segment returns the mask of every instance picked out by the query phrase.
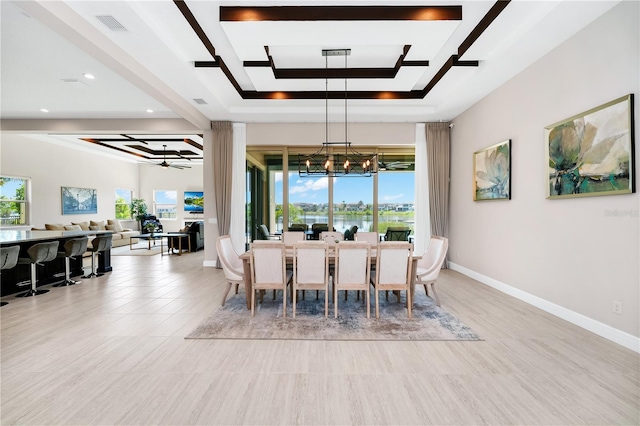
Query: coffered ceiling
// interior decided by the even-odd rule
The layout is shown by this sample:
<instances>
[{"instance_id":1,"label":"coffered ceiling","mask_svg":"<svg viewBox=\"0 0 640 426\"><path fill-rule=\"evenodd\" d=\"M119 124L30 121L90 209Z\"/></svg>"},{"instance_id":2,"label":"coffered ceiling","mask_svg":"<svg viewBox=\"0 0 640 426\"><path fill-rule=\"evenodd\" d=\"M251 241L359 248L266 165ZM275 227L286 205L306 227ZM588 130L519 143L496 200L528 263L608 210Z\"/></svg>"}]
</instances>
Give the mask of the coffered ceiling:
<instances>
[{"instance_id":1,"label":"coffered ceiling","mask_svg":"<svg viewBox=\"0 0 640 426\"><path fill-rule=\"evenodd\" d=\"M181 119L193 127L193 134L180 139L197 139L198 130L209 128L209 121L224 120L247 122L315 122L343 120L347 101L349 121L372 122L420 122L452 119L615 5L618 1L392 1L172 1L1 1L2 70L1 119ZM323 57L322 49L350 49L350 56ZM74 134L73 139L97 140L106 135ZM149 141L150 151L162 150L162 142ZM192 149L184 141L173 151ZM131 134L127 137L154 139L151 135ZM136 155L152 155L139 149Z\"/></svg>"}]
</instances>

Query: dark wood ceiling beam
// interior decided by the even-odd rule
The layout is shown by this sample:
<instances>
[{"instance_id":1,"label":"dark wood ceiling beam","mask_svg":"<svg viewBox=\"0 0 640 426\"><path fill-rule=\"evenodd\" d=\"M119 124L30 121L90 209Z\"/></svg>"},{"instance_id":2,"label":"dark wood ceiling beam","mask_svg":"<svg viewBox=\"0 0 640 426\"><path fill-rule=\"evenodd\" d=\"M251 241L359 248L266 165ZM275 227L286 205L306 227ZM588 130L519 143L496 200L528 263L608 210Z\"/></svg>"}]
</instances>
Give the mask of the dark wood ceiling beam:
<instances>
[{"instance_id":1,"label":"dark wood ceiling beam","mask_svg":"<svg viewBox=\"0 0 640 426\"><path fill-rule=\"evenodd\" d=\"M458 49L457 56L461 57L500 14L507 6L511 0L498 0L481 20L461 44Z\"/></svg>"},{"instance_id":2,"label":"dark wood ceiling beam","mask_svg":"<svg viewBox=\"0 0 640 426\"><path fill-rule=\"evenodd\" d=\"M245 91L243 94L243 99L260 100L300 100L323 99L327 98L345 100L345 91L329 91L328 93L324 91L283 91L279 92L275 91ZM377 99L381 100L406 99L419 99L423 97L420 90L414 90L409 92L389 91L348 91L348 100L357 99Z\"/></svg>"},{"instance_id":3,"label":"dark wood ceiling beam","mask_svg":"<svg viewBox=\"0 0 640 426\"><path fill-rule=\"evenodd\" d=\"M108 144L96 139L90 138L80 138L80 140L98 145L104 147L117 151L148 160L151 159L151 158L144 155L133 152L114 146Z\"/></svg>"},{"instance_id":4,"label":"dark wood ceiling beam","mask_svg":"<svg viewBox=\"0 0 640 426\"><path fill-rule=\"evenodd\" d=\"M402 52L393 68L291 68L277 68L273 58L269 53L269 46L264 46L268 59L267 61L244 61L242 66L249 67L270 67L276 79L342 79L346 78L351 79L390 79L395 78L399 70L406 62L408 66L428 66L430 61L403 61L406 55L410 49L412 45L405 45Z\"/></svg>"},{"instance_id":5,"label":"dark wood ceiling beam","mask_svg":"<svg viewBox=\"0 0 640 426\"><path fill-rule=\"evenodd\" d=\"M462 6L331 6L220 6L220 21L331 21L407 21L462 20Z\"/></svg>"},{"instance_id":6,"label":"dark wood ceiling beam","mask_svg":"<svg viewBox=\"0 0 640 426\"><path fill-rule=\"evenodd\" d=\"M215 49L213 45L206 35L204 31L186 4L183 0L174 0L174 4L177 6L180 11L192 28L212 57L215 58L216 54Z\"/></svg>"},{"instance_id":7,"label":"dark wood ceiling beam","mask_svg":"<svg viewBox=\"0 0 640 426\"><path fill-rule=\"evenodd\" d=\"M425 7L397 6L364 7L360 6L290 6L268 7L230 7L220 6L220 21L294 20L342 20L346 21L377 20L413 20L462 19L462 6ZM458 54L451 56L423 89L406 92L390 91L348 91L348 99L423 99L452 67L478 67L479 60L463 61L459 59L507 6L511 0L498 0L458 48ZM218 68L221 68L240 96L245 99L323 99L327 96L331 99L344 99L344 92L309 91L305 92L283 91L271 91L263 92L243 90L235 79L220 56L213 55ZM269 61L247 61L244 66L259 67L268 66L275 70L273 60L269 55L267 46L266 48ZM402 66L428 66L428 61L402 61ZM195 30L199 26L190 12L182 12ZM183 1L173 0L179 8L188 10ZM346 74L348 70L342 69L343 75L335 78L357 78ZM210 62L196 62L197 66L216 66ZM196 32L203 42L210 42L204 33L200 34ZM296 72L311 72L306 69L291 69ZM326 74L319 74L317 78L325 78ZM338 68L335 75L340 75ZM308 76L298 78L314 78ZM290 76L286 78L297 78Z\"/></svg>"},{"instance_id":8,"label":"dark wood ceiling beam","mask_svg":"<svg viewBox=\"0 0 640 426\"><path fill-rule=\"evenodd\" d=\"M189 138L185 138L184 141L187 144L200 150L201 151L205 150L204 149L203 145L200 144L196 142ZM201 135L200 135L201 137L203 136Z\"/></svg>"}]
</instances>

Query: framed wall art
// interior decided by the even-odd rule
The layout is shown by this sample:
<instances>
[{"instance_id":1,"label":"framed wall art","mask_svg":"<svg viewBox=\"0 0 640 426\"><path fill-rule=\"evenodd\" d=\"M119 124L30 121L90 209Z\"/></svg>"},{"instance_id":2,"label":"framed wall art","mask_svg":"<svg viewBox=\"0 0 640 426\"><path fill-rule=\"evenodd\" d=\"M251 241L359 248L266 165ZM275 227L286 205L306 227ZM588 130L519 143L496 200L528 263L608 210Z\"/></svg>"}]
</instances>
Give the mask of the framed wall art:
<instances>
[{"instance_id":1,"label":"framed wall art","mask_svg":"<svg viewBox=\"0 0 640 426\"><path fill-rule=\"evenodd\" d=\"M489 200L511 200L511 140L509 139L473 153L474 201Z\"/></svg>"},{"instance_id":2,"label":"framed wall art","mask_svg":"<svg viewBox=\"0 0 640 426\"><path fill-rule=\"evenodd\" d=\"M633 106L633 95L629 94L549 126L545 128L546 159L548 166L548 173L546 185L548 189L548 199L623 194L635 192Z\"/></svg>"},{"instance_id":3,"label":"framed wall art","mask_svg":"<svg viewBox=\"0 0 640 426\"><path fill-rule=\"evenodd\" d=\"M61 187L62 197L62 215L81 214L97 214L97 193L96 189L69 187Z\"/></svg>"}]
</instances>

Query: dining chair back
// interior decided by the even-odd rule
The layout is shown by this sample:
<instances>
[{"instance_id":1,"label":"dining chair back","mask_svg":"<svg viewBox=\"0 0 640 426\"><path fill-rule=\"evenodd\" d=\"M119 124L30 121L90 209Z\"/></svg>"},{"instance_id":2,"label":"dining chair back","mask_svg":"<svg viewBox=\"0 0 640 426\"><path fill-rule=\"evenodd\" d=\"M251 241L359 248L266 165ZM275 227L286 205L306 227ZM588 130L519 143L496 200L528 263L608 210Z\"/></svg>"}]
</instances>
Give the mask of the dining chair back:
<instances>
[{"instance_id":1,"label":"dining chair back","mask_svg":"<svg viewBox=\"0 0 640 426\"><path fill-rule=\"evenodd\" d=\"M329 269L328 244L323 241L300 241L293 244L293 317L296 317L297 290L320 290L324 291L325 305L325 319L328 315L328 293Z\"/></svg>"},{"instance_id":2,"label":"dining chair back","mask_svg":"<svg viewBox=\"0 0 640 426\"><path fill-rule=\"evenodd\" d=\"M331 247L336 246L337 242L344 241L344 236L343 234L339 232L329 231L324 231L320 233L320 240L324 241Z\"/></svg>"},{"instance_id":3,"label":"dining chair back","mask_svg":"<svg viewBox=\"0 0 640 426\"><path fill-rule=\"evenodd\" d=\"M376 232L357 232L355 235L355 240L357 241L364 242L368 242L371 246L372 249L375 249L380 241L380 237L378 233Z\"/></svg>"},{"instance_id":4,"label":"dining chair back","mask_svg":"<svg viewBox=\"0 0 640 426\"><path fill-rule=\"evenodd\" d=\"M428 247L422 258L418 261L416 273L416 284L420 284L424 286L425 291L428 297L429 293L428 285L430 286L437 306L441 306L439 297L436 290L436 283L441 269L445 261L448 248L448 238L437 236L432 236Z\"/></svg>"},{"instance_id":5,"label":"dining chair back","mask_svg":"<svg viewBox=\"0 0 640 426\"><path fill-rule=\"evenodd\" d=\"M216 242L216 248L225 277L228 284L222 300L222 306L226 304L226 299L231 288L235 284L235 292L238 294L239 285L244 282L244 271L242 262L232 243L231 237L228 235L217 237Z\"/></svg>"},{"instance_id":6,"label":"dining chair back","mask_svg":"<svg viewBox=\"0 0 640 426\"><path fill-rule=\"evenodd\" d=\"M304 241L306 237L305 233L304 232L294 231L285 231L282 235L282 239L286 247L293 247L294 243L300 241Z\"/></svg>"},{"instance_id":7,"label":"dining chair back","mask_svg":"<svg viewBox=\"0 0 640 426\"><path fill-rule=\"evenodd\" d=\"M405 291L407 304L408 318L412 317L411 285L412 273L412 269L413 245L407 242L389 242L385 241L380 243L377 250L376 269L375 277L372 281L374 285L376 310L376 318L379 318L379 291Z\"/></svg>"},{"instance_id":8,"label":"dining chair back","mask_svg":"<svg viewBox=\"0 0 640 426\"><path fill-rule=\"evenodd\" d=\"M312 235L311 239L318 240L320 237L320 233L324 231L328 231L328 224L326 223L315 223L311 225Z\"/></svg>"},{"instance_id":9,"label":"dining chair back","mask_svg":"<svg viewBox=\"0 0 640 426\"><path fill-rule=\"evenodd\" d=\"M391 227L391 226L387 228L386 233L384 237L385 241L408 241L408 239L411 229L406 227Z\"/></svg>"},{"instance_id":10,"label":"dining chair back","mask_svg":"<svg viewBox=\"0 0 640 426\"><path fill-rule=\"evenodd\" d=\"M257 290L282 290L283 296L283 317L286 317L286 288L292 277L292 273L288 272L286 268L285 244L280 241L255 241L251 244L250 253L250 260L252 287L251 304L252 317L255 315L255 298Z\"/></svg>"},{"instance_id":11,"label":"dining chair back","mask_svg":"<svg viewBox=\"0 0 640 426\"><path fill-rule=\"evenodd\" d=\"M370 267L371 263L370 254L370 244L365 242L351 241L343 241L336 245L335 264L335 269L333 278L334 290L334 309L335 317L338 318L338 299L337 295L339 290L351 290L364 291L366 295L365 301L367 308L367 318L370 318Z\"/></svg>"}]
</instances>

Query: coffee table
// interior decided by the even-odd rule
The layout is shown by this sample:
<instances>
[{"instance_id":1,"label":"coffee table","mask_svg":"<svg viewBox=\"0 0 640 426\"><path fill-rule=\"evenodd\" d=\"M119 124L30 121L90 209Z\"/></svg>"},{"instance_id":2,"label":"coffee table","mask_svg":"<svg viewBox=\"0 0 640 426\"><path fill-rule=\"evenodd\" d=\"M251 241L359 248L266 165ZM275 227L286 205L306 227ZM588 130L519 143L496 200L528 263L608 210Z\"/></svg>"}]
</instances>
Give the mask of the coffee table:
<instances>
[{"instance_id":1,"label":"coffee table","mask_svg":"<svg viewBox=\"0 0 640 426\"><path fill-rule=\"evenodd\" d=\"M153 234L141 234L130 239L130 250L137 250L132 247L132 240L135 238L141 240L148 240L148 250L152 249L151 248L151 242L153 241L155 246L155 241L160 240L161 244L161 255L165 256L164 255L164 249L163 238L167 238L167 245L169 254L173 254L173 249L176 249L173 245L174 240L170 240L171 237L177 237L178 241L178 255L180 256L183 250L182 247L182 237L187 237L188 243L188 248L191 252L191 241L188 233L155 233Z\"/></svg>"}]
</instances>

